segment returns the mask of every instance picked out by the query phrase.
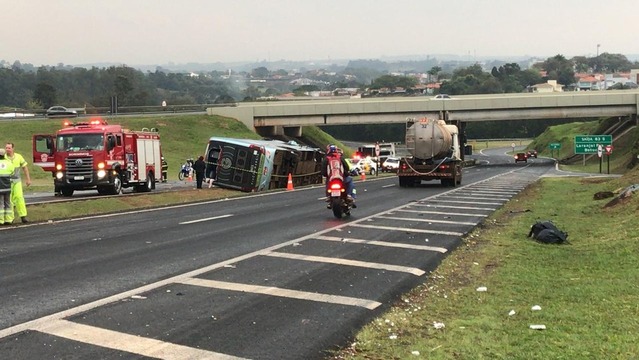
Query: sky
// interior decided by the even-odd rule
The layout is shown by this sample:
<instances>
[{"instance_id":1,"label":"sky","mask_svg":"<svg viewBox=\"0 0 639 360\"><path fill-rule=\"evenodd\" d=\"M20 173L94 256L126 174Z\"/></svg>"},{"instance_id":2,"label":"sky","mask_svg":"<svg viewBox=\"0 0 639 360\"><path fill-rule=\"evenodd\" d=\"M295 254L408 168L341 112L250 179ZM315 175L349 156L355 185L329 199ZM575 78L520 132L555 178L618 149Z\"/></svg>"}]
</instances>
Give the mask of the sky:
<instances>
[{"instance_id":1,"label":"sky","mask_svg":"<svg viewBox=\"0 0 639 360\"><path fill-rule=\"evenodd\" d=\"M593 57L598 53L639 54L639 44L636 34L639 12L639 0L303 0L0 0L0 60L41 65L77 65L99 63L119 63L131 66L140 65L290 60L296 61L342 59L379 59L402 56L433 56L437 54L457 55L469 60L485 57L526 56L546 58L556 55Z\"/></svg>"}]
</instances>

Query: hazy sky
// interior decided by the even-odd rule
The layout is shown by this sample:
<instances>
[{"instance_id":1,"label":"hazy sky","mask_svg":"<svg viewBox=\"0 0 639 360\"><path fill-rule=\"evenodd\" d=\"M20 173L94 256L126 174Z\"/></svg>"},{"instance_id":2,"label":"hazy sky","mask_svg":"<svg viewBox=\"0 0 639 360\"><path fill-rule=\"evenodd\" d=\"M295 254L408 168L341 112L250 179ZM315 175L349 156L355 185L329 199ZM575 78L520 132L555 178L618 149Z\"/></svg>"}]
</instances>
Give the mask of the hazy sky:
<instances>
[{"instance_id":1,"label":"hazy sky","mask_svg":"<svg viewBox=\"0 0 639 360\"><path fill-rule=\"evenodd\" d=\"M639 0L295 0L0 0L0 59L38 65L55 65L59 63L70 65L104 62L140 65L195 62L200 63L265 60L368 59L390 56L446 54L460 55L470 58L488 56L521 56L526 55L546 57L562 54L567 57L579 55L594 56L600 43L599 53L639 54L639 44L636 33L639 22Z\"/></svg>"}]
</instances>

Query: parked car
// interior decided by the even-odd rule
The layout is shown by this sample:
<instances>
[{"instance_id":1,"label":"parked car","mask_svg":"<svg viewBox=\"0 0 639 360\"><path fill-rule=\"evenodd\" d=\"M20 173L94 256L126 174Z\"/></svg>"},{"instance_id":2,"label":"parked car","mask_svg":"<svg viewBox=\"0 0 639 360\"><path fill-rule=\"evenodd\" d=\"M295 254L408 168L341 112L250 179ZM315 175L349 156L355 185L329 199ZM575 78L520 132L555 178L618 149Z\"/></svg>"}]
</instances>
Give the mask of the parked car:
<instances>
[{"instance_id":1,"label":"parked car","mask_svg":"<svg viewBox=\"0 0 639 360\"><path fill-rule=\"evenodd\" d=\"M46 110L46 117L50 118L59 117L76 117L78 116L77 111L69 109L63 106L53 106Z\"/></svg>"},{"instance_id":2,"label":"parked car","mask_svg":"<svg viewBox=\"0 0 639 360\"><path fill-rule=\"evenodd\" d=\"M397 157L388 157L384 162L382 165L382 172L396 172L398 171L400 159Z\"/></svg>"},{"instance_id":3,"label":"parked car","mask_svg":"<svg viewBox=\"0 0 639 360\"><path fill-rule=\"evenodd\" d=\"M516 163L521 161L526 162L528 157L526 153L522 152L521 153L517 153L514 157Z\"/></svg>"},{"instance_id":4,"label":"parked car","mask_svg":"<svg viewBox=\"0 0 639 360\"><path fill-rule=\"evenodd\" d=\"M528 157L532 157L537 158L538 154L538 152L534 149L527 151L527 153Z\"/></svg>"}]
</instances>

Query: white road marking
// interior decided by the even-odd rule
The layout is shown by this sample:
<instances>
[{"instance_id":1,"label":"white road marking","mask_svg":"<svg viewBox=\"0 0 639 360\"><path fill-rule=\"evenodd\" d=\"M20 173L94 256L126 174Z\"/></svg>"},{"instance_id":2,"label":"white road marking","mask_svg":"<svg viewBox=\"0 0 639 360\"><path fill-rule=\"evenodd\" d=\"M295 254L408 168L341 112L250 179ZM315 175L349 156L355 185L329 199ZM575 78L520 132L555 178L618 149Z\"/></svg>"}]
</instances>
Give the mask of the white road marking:
<instances>
[{"instance_id":1,"label":"white road marking","mask_svg":"<svg viewBox=\"0 0 639 360\"><path fill-rule=\"evenodd\" d=\"M422 270L417 268L411 267L369 262L345 259L341 258L336 258L316 256L294 254L278 252L271 252L262 255L298 260L317 262L360 267L386 270L409 273L418 276L420 276L426 273Z\"/></svg>"},{"instance_id":2,"label":"white road marking","mask_svg":"<svg viewBox=\"0 0 639 360\"><path fill-rule=\"evenodd\" d=\"M180 222L179 225L184 225L202 222L220 219L230 217L234 215L232 214L225 214L227 215L223 215L207 218L183 222Z\"/></svg>"},{"instance_id":3,"label":"white road marking","mask_svg":"<svg viewBox=\"0 0 639 360\"><path fill-rule=\"evenodd\" d=\"M180 283L189 285L227 290L267 295L328 303L362 307L372 310L381 305L380 302L364 299L335 295L317 293L287 289L275 287L246 284L235 283L212 280L196 278L190 278L179 281Z\"/></svg>"},{"instance_id":4,"label":"white road marking","mask_svg":"<svg viewBox=\"0 0 639 360\"><path fill-rule=\"evenodd\" d=\"M322 240L341 242L354 243L380 246L400 248L417 250L432 251L443 253L447 253L448 249L441 247L428 246L422 245L415 245L403 243L397 243L382 241L367 240L361 239L348 238L344 238L329 236L318 236L317 239Z\"/></svg>"},{"instance_id":5,"label":"white road marking","mask_svg":"<svg viewBox=\"0 0 639 360\"><path fill-rule=\"evenodd\" d=\"M358 227L378 229L394 231L414 232L421 233L437 234L444 235L462 236L465 233L457 232L441 231L435 230L417 229L401 227L379 226L375 225L353 224L352 222L351 226Z\"/></svg>"},{"instance_id":6,"label":"white road marking","mask_svg":"<svg viewBox=\"0 0 639 360\"><path fill-rule=\"evenodd\" d=\"M45 326L38 329L38 331L63 338L107 348L138 354L147 357L162 359L189 360L187 359L218 359L222 360L243 359L233 356L171 343L158 340L95 327L76 323L64 320L59 320L51 322Z\"/></svg>"},{"instance_id":7,"label":"white road marking","mask_svg":"<svg viewBox=\"0 0 639 360\"><path fill-rule=\"evenodd\" d=\"M399 209L393 211L404 212L418 213L429 214L445 215L456 216L460 216L479 217L488 217L488 215L481 214L459 213L450 212L432 211L413 210L407 209ZM391 213L393 212L388 212Z\"/></svg>"},{"instance_id":8,"label":"white road marking","mask_svg":"<svg viewBox=\"0 0 639 360\"><path fill-rule=\"evenodd\" d=\"M457 206L441 204L425 204L413 203L415 204L411 204L411 206L433 207L434 208L451 208L456 209L477 210L482 210L493 211L497 210L497 208L493 208L473 207Z\"/></svg>"},{"instance_id":9,"label":"white road marking","mask_svg":"<svg viewBox=\"0 0 639 360\"><path fill-rule=\"evenodd\" d=\"M397 220L408 221L427 222L431 223L454 224L465 225L469 225L473 226L478 224L471 222L463 222L459 221L441 220L430 219L418 218L405 218L401 217L385 216L380 216L377 218L386 219Z\"/></svg>"},{"instance_id":10,"label":"white road marking","mask_svg":"<svg viewBox=\"0 0 639 360\"><path fill-rule=\"evenodd\" d=\"M440 199L438 198L433 200L433 204L434 202L436 204L441 202L446 203L459 203L466 204L470 202L472 202L473 205L477 204L482 205L500 205L503 203L489 202L479 202L470 200L466 201L452 200Z\"/></svg>"},{"instance_id":11,"label":"white road marking","mask_svg":"<svg viewBox=\"0 0 639 360\"><path fill-rule=\"evenodd\" d=\"M487 197L478 197L474 196L471 198L468 196L457 196L447 195L446 198L459 199L464 199L469 200L465 202L469 202L471 200L504 200L499 203L501 204L505 203L509 198L505 198Z\"/></svg>"},{"instance_id":12,"label":"white road marking","mask_svg":"<svg viewBox=\"0 0 639 360\"><path fill-rule=\"evenodd\" d=\"M397 185L395 184L388 184L390 185L385 185L381 187L384 188L393 187Z\"/></svg>"},{"instance_id":13,"label":"white road marking","mask_svg":"<svg viewBox=\"0 0 639 360\"><path fill-rule=\"evenodd\" d=\"M470 192L464 192L462 193L458 193L461 195L465 194L466 198L470 199L469 200L477 198L478 199L482 199L479 197L484 196L491 196L492 199L498 200L502 200L506 201L510 200L513 197L509 195L507 196L502 194L498 194L484 193L478 194L480 193ZM481 195L479 196L476 195Z\"/></svg>"}]
</instances>

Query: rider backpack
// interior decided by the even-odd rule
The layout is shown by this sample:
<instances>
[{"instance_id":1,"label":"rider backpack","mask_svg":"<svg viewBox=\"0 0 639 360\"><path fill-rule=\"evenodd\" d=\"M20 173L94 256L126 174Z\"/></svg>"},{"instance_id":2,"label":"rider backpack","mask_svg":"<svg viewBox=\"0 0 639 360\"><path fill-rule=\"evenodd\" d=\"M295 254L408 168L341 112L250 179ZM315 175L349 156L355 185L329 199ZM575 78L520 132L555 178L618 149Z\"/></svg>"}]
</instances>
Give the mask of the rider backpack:
<instances>
[{"instance_id":1,"label":"rider backpack","mask_svg":"<svg viewBox=\"0 0 639 360\"><path fill-rule=\"evenodd\" d=\"M567 241L568 234L560 230L550 221L546 220L547 221L538 221L533 225L531 227L528 237L532 237L536 240L543 243L555 244L559 244L563 243Z\"/></svg>"},{"instance_id":2,"label":"rider backpack","mask_svg":"<svg viewBox=\"0 0 639 360\"><path fill-rule=\"evenodd\" d=\"M327 164L328 170L327 168L328 178L330 180L337 178L344 180L344 171L341 160L340 156L332 156L328 158Z\"/></svg>"}]
</instances>

